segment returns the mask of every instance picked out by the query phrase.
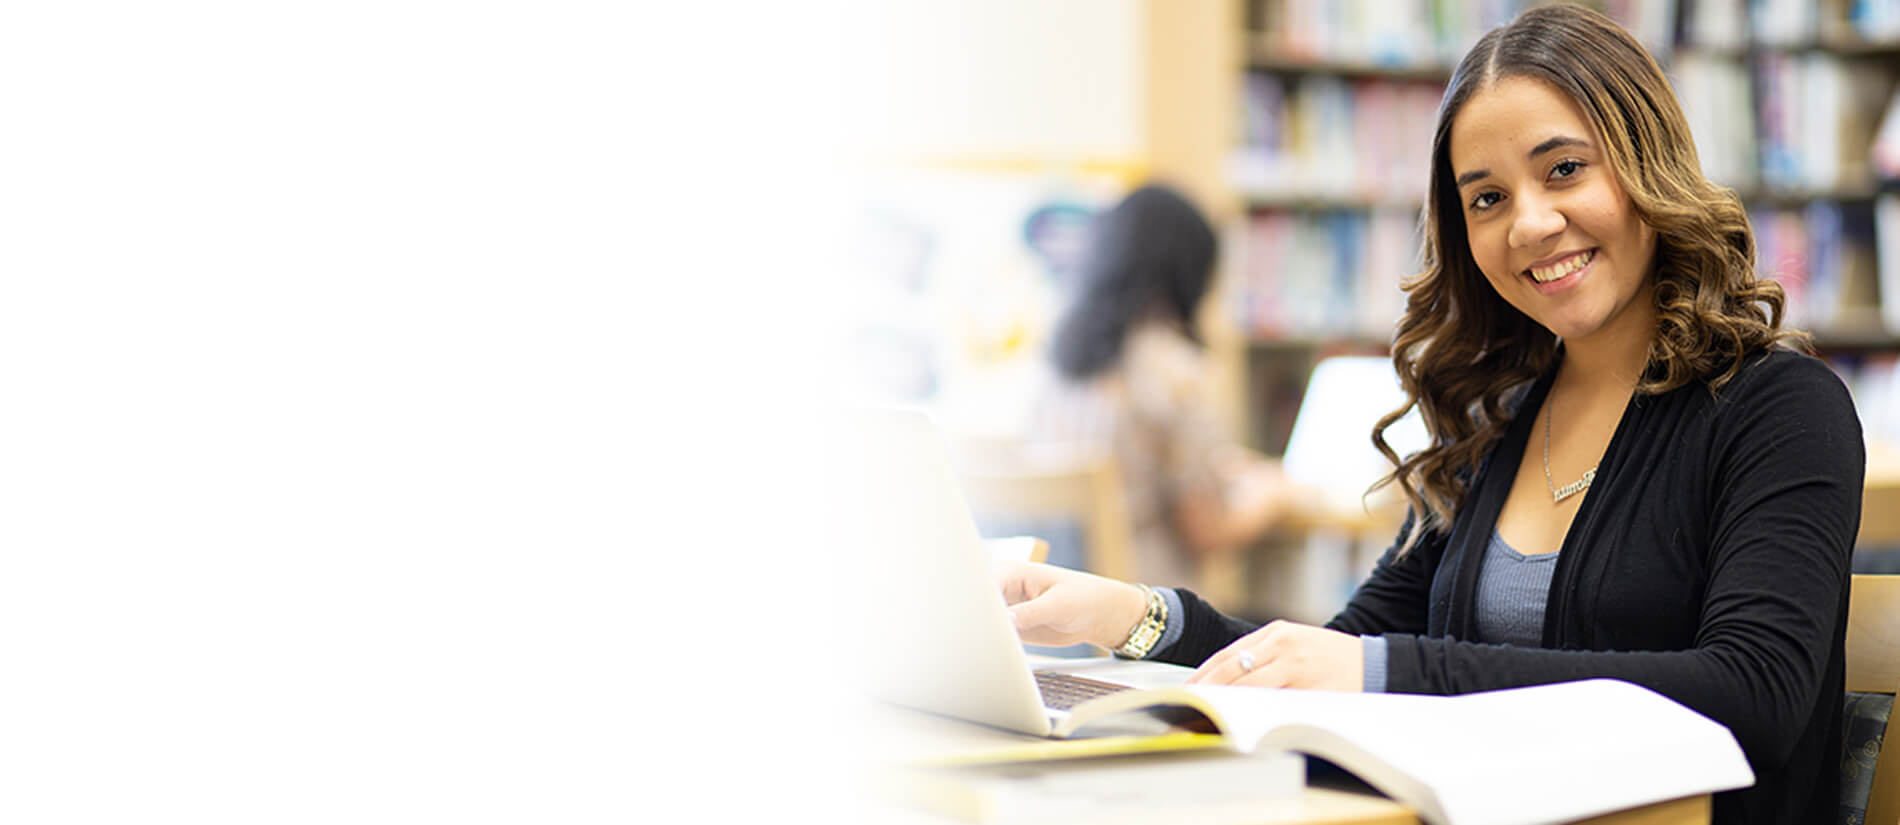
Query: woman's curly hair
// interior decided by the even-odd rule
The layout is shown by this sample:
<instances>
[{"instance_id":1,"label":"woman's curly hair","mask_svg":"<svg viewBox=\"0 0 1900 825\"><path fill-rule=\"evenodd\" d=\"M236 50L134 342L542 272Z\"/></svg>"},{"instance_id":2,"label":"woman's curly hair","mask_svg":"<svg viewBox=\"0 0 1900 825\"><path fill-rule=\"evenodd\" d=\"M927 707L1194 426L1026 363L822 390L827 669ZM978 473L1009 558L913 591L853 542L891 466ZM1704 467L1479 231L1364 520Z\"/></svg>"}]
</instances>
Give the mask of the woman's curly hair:
<instances>
[{"instance_id":1,"label":"woman's curly hair","mask_svg":"<svg viewBox=\"0 0 1900 825\"><path fill-rule=\"evenodd\" d=\"M1734 376L1746 356L1786 341L1806 349L1807 334L1780 328L1785 297L1779 283L1755 277L1755 244L1745 210L1736 194L1705 179L1681 106L1657 63L1634 38L1598 11L1562 5L1535 8L1481 37L1455 69L1437 116L1423 229L1423 270L1403 284L1409 298L1394 338L1391 357L1408 400L1376 425L1371 440L1396 468L1373 488L1398 483L1415 512L1405 548L1426 532L1449 524L1480 462L1500 439L1510 418L1505 399L1552 367L1560 351L1557 337L1495 294L1472 257L1450 159L1449 137L1455 116L1474 95L1509 77L1539 78L1577 101L1604 145L1610 166L1639 216L1658 235L1653 270L1658 318L1638 394L1658 394L1700 380L1715 392ZM1431 438L1430 446L1401 459L1383 437L1386 430L1416 407Z\"/></svg>"}]
</instances>

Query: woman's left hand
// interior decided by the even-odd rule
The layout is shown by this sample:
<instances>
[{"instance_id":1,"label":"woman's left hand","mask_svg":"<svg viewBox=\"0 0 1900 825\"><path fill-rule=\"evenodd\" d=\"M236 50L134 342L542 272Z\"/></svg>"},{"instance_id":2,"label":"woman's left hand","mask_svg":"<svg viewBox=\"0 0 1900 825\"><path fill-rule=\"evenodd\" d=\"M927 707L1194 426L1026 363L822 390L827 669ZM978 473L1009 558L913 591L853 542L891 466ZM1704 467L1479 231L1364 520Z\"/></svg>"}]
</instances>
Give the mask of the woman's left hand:
<instances>
[{"instance_id":1,"label":"woman's left hand","mask_svg":"<svg viewBox=\"0 0 1900 825\"><path fill-rule=\"evenodd\" d=\"M1282 620L1272 622L1237 640L1205 661L1187 680L1190 684L1227 684L1358 692L1363 689L1364 675L1363 642L1359 637L1337 631Z\"/></svg>"}]
</instances>

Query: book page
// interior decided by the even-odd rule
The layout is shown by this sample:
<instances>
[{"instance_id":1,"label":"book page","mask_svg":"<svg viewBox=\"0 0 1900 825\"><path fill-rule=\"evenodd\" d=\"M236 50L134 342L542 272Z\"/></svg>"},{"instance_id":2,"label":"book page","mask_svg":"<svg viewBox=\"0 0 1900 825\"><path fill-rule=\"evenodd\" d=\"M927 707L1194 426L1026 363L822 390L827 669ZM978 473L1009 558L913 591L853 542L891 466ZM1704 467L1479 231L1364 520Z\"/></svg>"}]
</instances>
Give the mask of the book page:
<instances>
[{"instance_id":1,"label":"book page","mask_svg":"<svg viewBox=\"0 0 1900 825\"><path fill-rule=\"evenodd\" d=\"M1189 686L1218 710L1235 747L1284 747L1328 758L1444 825L1525 825L1564 821L1652 802L1751 785L1755 778L1728 729L1652 691L1615 680L1589 680L1452 697Z\"/></svg>"}]
</instances>

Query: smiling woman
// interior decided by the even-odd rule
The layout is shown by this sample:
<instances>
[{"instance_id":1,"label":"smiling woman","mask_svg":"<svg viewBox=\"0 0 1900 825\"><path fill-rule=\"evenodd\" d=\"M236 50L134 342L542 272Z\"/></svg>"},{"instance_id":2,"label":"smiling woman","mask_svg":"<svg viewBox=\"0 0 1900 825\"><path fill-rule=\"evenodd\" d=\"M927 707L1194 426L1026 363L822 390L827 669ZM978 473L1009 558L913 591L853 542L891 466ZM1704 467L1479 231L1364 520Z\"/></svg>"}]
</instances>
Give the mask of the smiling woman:
<instances>
[{"instance_id":1,"label":"smiling woman","mask_svg":"<svg viewBox=\"0 0 1900 825\"><path fill-rule=\"evenodd\" d=\"M1753 272L1754 238L1735 194L1705 180L1679 104L1657 64L1634 38L1597 12L1555 4L1534 9L1480 39L1454 73L1434 130L1422 271L1406 283L1408 302L1392 351L1407 401L1373 432L1413 510L1392 547L1338 615L1321 628L1278 621L1259 627L1218 613L1188 589L1156 588L1156 601L1131 585L1040 565L1023 566L1002 583L1026 642L1065 632L1113 649L1147 621L1166 625L1147 657L1198 667L1194 680L1211 684L1452 694L1589 678L1614 678L1650 687L1726 725L1742 746L1758 779L1752 788L1717 795L1715 823L1803 823L1836 819L1849 558L1857 526L1866 454L1847 389L1822 362L1780 344L1805 344L1803 334L1781 329L1782 289ZM1405 457L1387 447L1382 433L1416 407L1432 443Z\"/></svg>"},{"instance_id":2,"label":"smiling woman","mask_svg":"<svg viewBox=\"0 0 1900 825\"><path fill-rule=\"evenodd\" d=\"M1498 297L1561 341L1567 368L1546 407L1545 481L1558 517L1550 519L1532 491L1507 503L1497 528L1511 546L1527 552L1556 551L1581 501L1563 502L1592 484L1598 462L1647 361L1650 335L1656 324L1653 271L1658 235L1639 216L1600 146L1604 139L1574 100L1542 78L1517 76L1498 79L1463 105L1451 128L1450 157L1456 177L1470 256ZM1563 436L1550 448L1550 422L1560 402L1568 414ZM1549 471L1553 463L1576 481L1557 489Z\"/></svg>"},{"instance_id":3,"label":"smiling woman","mask_svg":"<svg viewBox=\"0 0 1900 825\"><path fill-rule=\"evenodd\" d=\"M1421 527L1447 522L1469 479L1466 471L1504 434L1503 398L1559 361L1591 357L1591 332L1615 351L1604 356L1635 376L1632 389L1645 394L1665 392L1702 379L1717 390L1733 377L1745 355L1784 340L1805 344L1806 334L1779 328L1783 305L1781 285L1754 275L1754 237L1738 197L1704 178L1687 121L1669 83L1647 52L1609 19L1567 6L1529 13L1480 40L1461 63L1447 92L1433 143L1423 272L1409 284L1408 308L1394 341L1394 362L1439 437L1437 444L1405 460L1393 476L1421 511ZM1554 281L1553 265L1578 269ZM1417 392L1419 378L1430 375L1432 391Z\"/></svg>"}]
</instances>

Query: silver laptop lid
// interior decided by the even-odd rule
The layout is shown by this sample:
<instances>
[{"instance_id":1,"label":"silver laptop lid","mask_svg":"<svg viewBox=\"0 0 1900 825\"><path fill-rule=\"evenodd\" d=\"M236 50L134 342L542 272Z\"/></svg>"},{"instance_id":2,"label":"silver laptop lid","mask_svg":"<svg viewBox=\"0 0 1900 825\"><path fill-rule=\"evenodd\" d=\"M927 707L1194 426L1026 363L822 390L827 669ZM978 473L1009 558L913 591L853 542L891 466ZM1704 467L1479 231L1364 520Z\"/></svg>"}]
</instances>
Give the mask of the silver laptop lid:
<instances>
[{"instance_id":1,"label":"silver laptop lid","mask_svg":"<svg viewBox=\"0 0 1900 825\"><path fill-rule=\"evenodd\" d=\"M859 592L840 595L862 605L853 612L866 632L865 683L871 696L896 704L1038 735L1050 733L1049 719L990 567L989 558L957 483L945 438L922 411L884 408L852 410L839 419L846 427L839 450L840 528L865 577L853 586Z\"/></svg>"}]
</instances>

